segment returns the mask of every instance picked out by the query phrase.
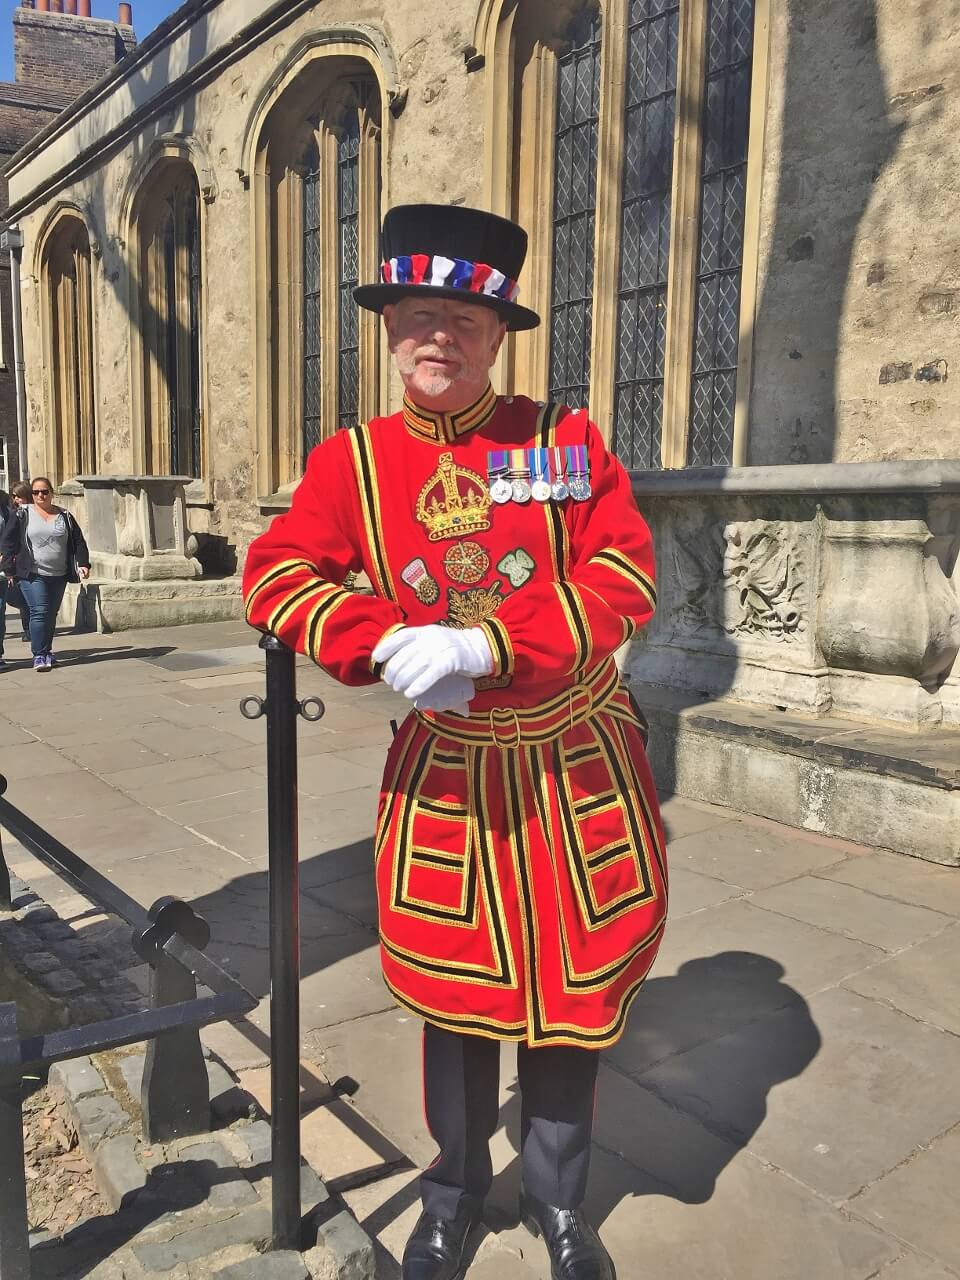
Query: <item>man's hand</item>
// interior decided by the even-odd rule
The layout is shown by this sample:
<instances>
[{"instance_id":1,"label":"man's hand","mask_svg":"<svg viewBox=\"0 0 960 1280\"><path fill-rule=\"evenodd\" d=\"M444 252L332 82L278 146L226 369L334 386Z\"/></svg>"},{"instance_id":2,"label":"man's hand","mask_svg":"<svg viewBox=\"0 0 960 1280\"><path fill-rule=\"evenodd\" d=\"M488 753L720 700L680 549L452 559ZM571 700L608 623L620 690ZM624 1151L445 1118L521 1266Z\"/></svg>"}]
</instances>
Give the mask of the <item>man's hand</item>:
<instances>
[{"instance_id":1,"label":"man's hand","mask_svg":"<svg viewBox=\"0 0 960 1280\"><path fill-rule=\"evenodd\" d=\"M490 674L493 669L493 656L484 632L477 627L464 630L428 625L398 630L381 640L372 653L373 662L385 662L383 680L396 691L414 702L444 678L455 674L476 678Z\"/></svg>"},{"instance_id":2,"label":"man's hand","mask_svg":"<svg viewBox=\"0 0 960 1280\"><path fill-rule=\"evenodd\" d=\"M418 711L452 712L466 717L469 713L468 703L475 695L474 681L468 677L454 674L441 679L426 692L415 700L415 706Z\"/></svg>"},{"instance_id":3,"label":"man's hand","mask_svg":"<svg viewBox=\"0 0 960 1280\"><path fill-rule=\"evenodd\" d=\"M81 581L84 581L88 579L90 575L90 568L87 566L78 566L78 575Z\"/></svg>"}]
</instances>

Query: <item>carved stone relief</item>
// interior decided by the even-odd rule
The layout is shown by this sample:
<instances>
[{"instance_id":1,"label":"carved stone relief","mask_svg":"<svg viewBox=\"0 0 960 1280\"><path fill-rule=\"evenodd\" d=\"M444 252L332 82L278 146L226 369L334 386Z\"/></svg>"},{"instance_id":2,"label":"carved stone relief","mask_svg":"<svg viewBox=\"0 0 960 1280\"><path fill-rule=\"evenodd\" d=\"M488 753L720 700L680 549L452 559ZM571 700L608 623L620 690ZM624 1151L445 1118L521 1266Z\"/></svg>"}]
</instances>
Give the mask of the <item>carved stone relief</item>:
<instances>
[{"instance_id":1,"label":"carved stone relief","mask_svg":"<svg viewBox=\"0 0 960 1280\"><path fill-rule=\"evenodd\" d=\"M677 601L673 616L674 634L694 635L709 633L758 638L789 644L806 630L806 594L809 577L803 530L792 524L755 520L722 525L706 522L673 531L672 564Z\"/></svg>"}]
</instances>

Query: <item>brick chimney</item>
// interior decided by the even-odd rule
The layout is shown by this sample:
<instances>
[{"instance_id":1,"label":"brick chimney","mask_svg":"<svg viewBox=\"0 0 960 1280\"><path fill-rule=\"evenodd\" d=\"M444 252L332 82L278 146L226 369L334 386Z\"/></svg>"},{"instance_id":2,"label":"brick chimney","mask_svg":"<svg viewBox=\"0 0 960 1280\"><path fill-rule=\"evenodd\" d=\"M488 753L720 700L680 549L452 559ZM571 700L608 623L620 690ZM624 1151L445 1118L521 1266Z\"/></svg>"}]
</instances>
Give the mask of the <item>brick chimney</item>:
<instances>
[{"instance_id":1,"label":"brick chimney","mask_svg":"<svg viewBox=\"0 0 960 1280\"><path fill-rule=\"evenodd\" d=\"M132 27L132 4L120 2L117 22L91 17L91 0L22 0L21 6L14 10L14 59L16 84L39 89L56 88L77 96L110 71L114 65L134 47L136 40Z\"/></svg>"}]
</instances>

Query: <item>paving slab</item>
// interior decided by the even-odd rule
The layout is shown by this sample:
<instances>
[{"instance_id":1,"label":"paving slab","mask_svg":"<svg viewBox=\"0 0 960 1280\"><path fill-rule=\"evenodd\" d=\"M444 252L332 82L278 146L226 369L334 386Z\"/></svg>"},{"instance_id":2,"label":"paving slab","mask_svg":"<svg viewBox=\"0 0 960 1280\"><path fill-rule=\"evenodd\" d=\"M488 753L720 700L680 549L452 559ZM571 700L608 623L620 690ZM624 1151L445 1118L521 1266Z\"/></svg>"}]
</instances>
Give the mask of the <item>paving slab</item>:
<instances>
[{"instance_id":1,"label":"paving slab","mask_svg":"<svg viewBox=\"0 0 960 1280\"><path fill-rule=\"evenodd\" d=\"M134 793L144 788L155 791L162 790L184 780L191 781L200 777L226 773L224 767L214 758L205 756L188 760L167 761L156 766L126 768L103 775L109 784L122 790Z\"/></svg>"},{"instance_id":2,"label":"paving slab","mask_svg":"<svg viewBox=\"0 0 960 1280\"><path fill-rule=\"evenodd\" d=\"M813 876L803 876L795 880L753 894L751 902L756 906L815 925L845 937L865 942L889 952L898 951L918 941L938 933L953 922L950 916L922 907L897 902L852 885Z\"/></svg>"},{"instance_id":3,"label":"paving slab","mask_svg":"<svg viewBox=\"0 0 960 1280\"><path fill-rule=\"evenodd\" d=\"M304 892L315 902L332 908L344 915L375 928L378 920L378 907L372 865L362 873L319 886L305 888Z\"/></svg>"},{"instance_id":4,"label":"paving slab","mask_svg":"<svg viewBox=\"0 0 960 1280\"><path fill-rule=\"evenodd\" d=\"M915 1253L909 1253L902 1256L879 1273L877 1280L956 1280L957 1272L948 1272L932 1261Z\"/></svg>"},{"instance_id":5,"label":"paving slab","mask_svg":"<svg viewBox=\"0 0 960 1280\"><path fill-rule=\"evenodd\" d=\"M678 796L661 797L660 809L668 844L692 834L712 829L725 822L733 820L736 815L731 810L686 800Z\"/></svg>"},{"instance_id":6,"label":"paving slab","mask_svg":"<svg viewBox=\"0 0 960 1280\"><path fill-rule=\"evenodd\" d=\"M622 1040L607 1051L611 1060L627 1074L639 1074L668 1057L708 1042L826 987L886 957L882 951L754 907L749 901L731 901L669 923L663 946L652 972L633 1005Z\"/></svg>"},{"instance_id":7,"label":"paving slab","mask_svg":"<svg viewBox=\"0 0 960 1280\"><path fill-rule=\"evenodd\" d=\"M421 1108L422 1020L394 1008L352 1022L316 1029L304 1038L310 1057L316 1057L329 1080L349 1075L360 1086L352 1099L358 1110L417 1164L424 1167L436 1155L436 1146L425 1127Z\"/></svg>"},{"instance_id":8,"label":"paving slab","mask_svg":"<svg viewBox=\"0 0 960 1280\"><path fill-rule=\"evenodd\" d=\"M666 1061L638 1078L639 1083L720 1135L741 1144L825 1196L848 1200L950 1126L960 1122L960 1093L942 1088L942 1082L960 1072L960 1040L845 990L833 990L811 999L809 1007L793 1006L756 1021L727 1036Z\"/></svg>"},{"instance_id":9,"label":"paving slab","mask_svg":"<svg viewBox=\"0 0 960 1280\"><path fill-rule=\"evenodd\" d=\"M955 868L946 868L901 855L876 851L863 858L851 859L832 867L820 870L816 874L865 889L875 894L901 902L922 906L960 918L960 876Z\"/></svg>"},{"instance_id":10,"label":"paving slab","mask_svg":"<svg viewBox=\"0 0 960 1280\"><path fill-rule=\"evenodd\" d=\"M960 971L960 925L956 925L933 938L921 943L846 980L843 985L861 994L888 1004L916 1019L960 1036L960 1001L958 997L957 976Z\"/></svg>"},{"instance_id":11,"label":"paving slab","mask_svg":"<svg viewBox=\"0 0 960 1280\"><path fill-rule=\"evenodd\" d=\"M956 1202L956 1190L960 1176L960 1128L955 1128L903 1166L891 1172L855 1200L851 1208L923 1253L955 1271L960 1271L960 1232Z\"/></svg>"},{"instance_id":12,"label":"paving slab","mask_svg":"<svg viewBox=\"0 0 960 1280\"><path fill-rule=\"evenodd\" d=\"M832 845L803 839L786 827L734 820L673 840L669 849L669 857L673 866L712 876L745 889L761 889L793 879L809 872L841 862L845 855Z\"/></svg>"},{"instance_id":13,"label":"paving slab","mask_svg":"<svg viewBox=\"0 0 960 1280\"><path fill-rule=\"evenodd\" d=\"M670 900L669 905L669 918L675 919L743 895L748 892L737 886L729 885L718 879L681 868L670 868L669 879Z\"/></svg>"},{"instance_id":14,"label":"paving slab","mask_svg":"<svg viewBox=\"0 0 960 1280\"><path fill-rule=\"evenodd\" d=\"M661 1192L648 1176L603 1151L594 1153L586 1210L602 1225L603 1237L621 1276L643 1277L670 1274L693 1280L867 1280L900 1252L899 1247L881 1232L852 1219L788 1177L748 1155L731 1163L719 1178L714 1195L704 1204L689 1205ZM549 1273L543 1251L537 1263L532 1252L524 1251L524 1260L539 1268L544 1279Z\"/></svg>"}]
</instances>

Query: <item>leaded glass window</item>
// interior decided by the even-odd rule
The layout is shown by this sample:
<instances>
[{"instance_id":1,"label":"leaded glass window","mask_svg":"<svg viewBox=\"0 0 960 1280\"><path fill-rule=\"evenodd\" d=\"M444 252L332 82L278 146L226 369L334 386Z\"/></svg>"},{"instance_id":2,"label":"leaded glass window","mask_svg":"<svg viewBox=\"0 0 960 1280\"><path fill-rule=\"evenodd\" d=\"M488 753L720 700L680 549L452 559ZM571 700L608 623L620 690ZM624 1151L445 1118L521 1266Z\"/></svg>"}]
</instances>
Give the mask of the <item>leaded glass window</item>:
<instances>
[{"instance_id":1,"label":"leaded glass window","mask_svg":"<svg viewBox=\"0 0 960 1280\"><path fill-rule=\"evenodd\" d=\"M754 11L754 0L709 0L706 78L703 121L702 186L696 286L695 321L688 464L692 465L720 465L732 462L738 348Z\"/></svg>"},{"instance_id":2,"label":"leaded glass window","mask_svg":"<svg viewBox=\"0 0 960 1280\"><path fill-rule=\"evenodd\" d=\"M679 0L630 0L624 124L613 448L626 466L636 468L660 467L666 315L677 66Z\"/></svg>"},{"instance_id":3,"label":"leaded glass window","mask_svg":"<svg viewBox=\"0 0 960 1280\"><path fill-rule=\"evenodd\" d=\"M303 453L304 464L311 449L321 442L322 434L321 347L321 182L318 147L314 143L305 158L305 171L302 178L303 280Z\"/></svg>"},{"instance_id":4,"label":"leaded glass window","mask_svg":"<svg viewBox=\"0 0 960 1280\"><path fill-rule=\"evenodd\" d=\"M355 426L358 422L359 390L359 310L353 296L353 289L359 282L359 176L360 122L356 108L347 112L337 145L338 275L338 379L337 424L339 428Z\"/></svg>"},{"instance_id":5,"label":"leaded glass window","mask_svg":"<svg viewBox=\"0 0 960 1280\"><path fill-rule=\"evenodd\" d=\"M163 287L162 342L163 384L165 388L170 473L199 477L201 456L200 435L201 412L200 399L200 277L199 226L196 190L191 184L176 187L166 199L160 241Z\"/></svg>"},{"instance_id":6,"label":"leaded glass window","mask_svg":"<svg viewBox=\"0 0 960 1280\"><path fill-rule=\"evenodd\" d=\"M600 77L601 15L587 12L571 35L571 47L557 59L554 190L553 207L553 255L549 381L550 398L575 406L586 405L589 394L592 323L596 173Z\"/></svg>"}]
</instances>

